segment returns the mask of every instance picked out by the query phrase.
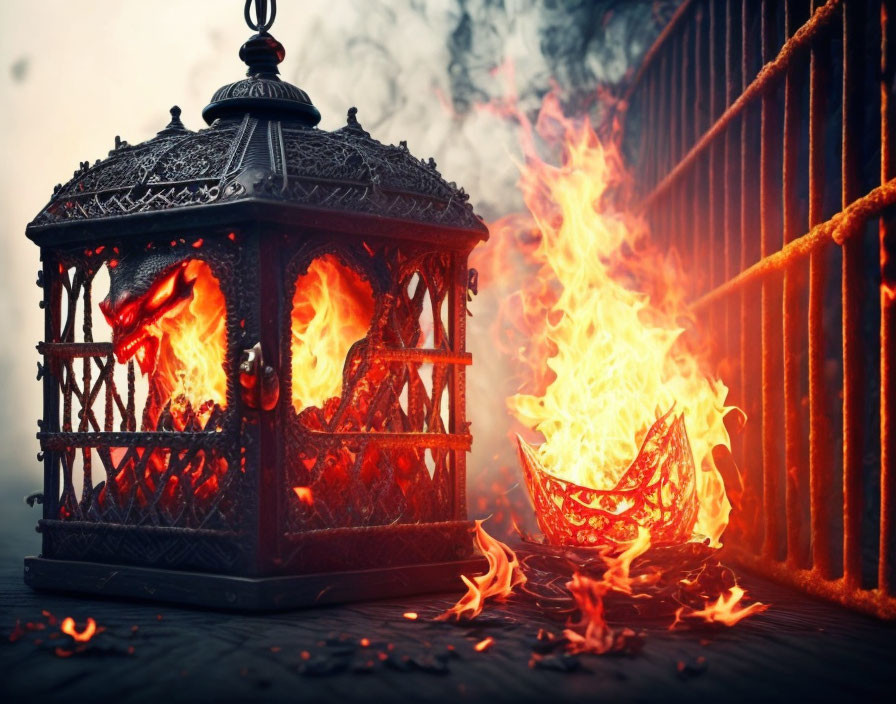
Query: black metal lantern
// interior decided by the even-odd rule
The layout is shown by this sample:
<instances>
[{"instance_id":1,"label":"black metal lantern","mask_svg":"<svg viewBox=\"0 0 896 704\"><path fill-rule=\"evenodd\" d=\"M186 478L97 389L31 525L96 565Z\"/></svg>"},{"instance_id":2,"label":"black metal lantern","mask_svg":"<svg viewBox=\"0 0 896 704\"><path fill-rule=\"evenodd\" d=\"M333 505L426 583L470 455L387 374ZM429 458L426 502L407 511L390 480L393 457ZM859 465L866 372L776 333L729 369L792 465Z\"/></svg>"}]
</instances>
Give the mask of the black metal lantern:
<instances>
[{"instance_id":1,"label":"black metal lantern","mask_svg":"<svg viewBox=\"0 0 896 704\"><path fill-rule=\"evenodd\" d=\"M465 416L465 324L467 296L476 289L475 272L467 270L468 253L488 232L462 190L442 179L433 162L415 159L405 146L385 146L366 133L350 109L346 126L331 133L315 128L320 116L305 93L276 76L285 50L268 32L276 5L256 1L256 22L246 18L257 33L240 49L249 77L220 89L202 114L210 126L195 133L185 128L175 107L169 124L150 140L134 147L118 140L107 159L83 165L27 228L27 236L41 247L45 342L41 342L44 414L39 433L45 475L41 557L25 559L25 580L38 588L154 598L220 607L269 608L398 595L451 586L474 557L465 514L465 454L472 442ZM108 275L108 292L97 282Z\"/></svg>"}]
</instances>

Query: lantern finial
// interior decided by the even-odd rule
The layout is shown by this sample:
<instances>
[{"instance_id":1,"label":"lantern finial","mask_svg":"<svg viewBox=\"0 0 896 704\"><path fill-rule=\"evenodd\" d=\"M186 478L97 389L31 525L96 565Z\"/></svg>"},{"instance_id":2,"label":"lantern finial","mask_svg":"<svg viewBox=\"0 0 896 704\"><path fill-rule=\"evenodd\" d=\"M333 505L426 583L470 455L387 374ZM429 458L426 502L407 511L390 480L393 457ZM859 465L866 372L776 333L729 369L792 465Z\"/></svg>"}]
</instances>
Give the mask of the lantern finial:
<instances>
[{"instance_id":1,"label":"lantern finial","mask_svg":"<svg viewBox=\"0 0 896 704\"><path fill-rule=\"evenodd\" d=\"M268 33L276 15L276 0L246 0L244 14L248 26L257 32L240 48L239 57L248 65L247 78L219 89L203 112L204 119L210 124L217 118L240 116L249 113L270 118L288 119L312 128L320 121L320 114L304 91L280 79L278 66L285 58L285 50L282 44ZM251 17L253 3L255 18Z\"/></svg>"}]
</instances>

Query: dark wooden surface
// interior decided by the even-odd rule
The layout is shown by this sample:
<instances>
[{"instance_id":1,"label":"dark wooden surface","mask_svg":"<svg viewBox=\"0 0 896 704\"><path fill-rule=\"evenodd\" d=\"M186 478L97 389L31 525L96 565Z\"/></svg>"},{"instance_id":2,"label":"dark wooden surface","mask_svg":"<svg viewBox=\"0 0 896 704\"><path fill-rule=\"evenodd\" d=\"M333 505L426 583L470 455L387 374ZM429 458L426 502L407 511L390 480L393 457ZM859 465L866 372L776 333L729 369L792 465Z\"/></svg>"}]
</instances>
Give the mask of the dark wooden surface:
<instances>
[{"instance_id":1,"label":"dark wooden surface","mask_svg":"<svg viewBox=\"0 0 896 704\"><path fill-rule=\"evenodd\" d=\"M38 514L21 503L25 488L7 486L0 501L0 701L74 702L325 701L686 701L896 701L896 628L746 576L742 580L761 600L773 602L773 608L730 629L670 632L661 624L627 624L647 630L645 649L635 656L582 656L577 670L569 672L528 667L537 628L560 629L528 604L517 602L489 610L478 620L463 626L431 622L431 618L454 602L455 594L265 615L238 615L122 601L104 601L30 592L22 583L22 556L38 552L38 537L31 528ZM8 642L16 622L44 622L43 609L60 618L72 615L80 625L90 616L106 629L80 653L60 658L45 631L30 631L14 642ZM488 652L474 652L473 645L489 635L496 643ZM418 611L419 621L403 619L404 611ZM361 638L370 639L370 647L361 647Z\"/></svg>"}]
</instances>

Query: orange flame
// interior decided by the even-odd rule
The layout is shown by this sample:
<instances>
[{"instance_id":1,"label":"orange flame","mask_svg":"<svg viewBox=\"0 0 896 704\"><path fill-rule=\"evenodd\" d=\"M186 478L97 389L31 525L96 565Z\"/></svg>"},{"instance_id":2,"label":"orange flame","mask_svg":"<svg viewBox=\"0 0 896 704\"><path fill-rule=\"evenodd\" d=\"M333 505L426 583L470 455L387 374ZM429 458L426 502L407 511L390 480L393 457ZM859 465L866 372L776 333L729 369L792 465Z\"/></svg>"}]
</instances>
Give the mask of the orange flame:
<instances>
[{"instance_id":1,"label":"orange flame","mask_svg":"<svg viewBox=\"0 0 896 704\"><path fill-rule=\"evenodd\" d=\"M310 406L322 407L327 400L341 395L344 363L352 344L366 336L372 320L374 304L371 285L352 269L342 264L336 256L328 254L312 260L306 273L298 277L293 299L292 316L292 399L295 410L299 412Z\"/></svg>"},{"instance_id":2,"label":"orange flame","mask_svg":"<svg viewBox=\"0 0 896 704\"><path fill-rule=\"evenodd\" d=\"M151 326L161 340L158 362L152 376L157 388L160 406L171 400L171 413L176 429L183 430L189 417L195 417L203 428L216 405L223 409L226 405L227 378L224 365L226 350L226 308L224 296L218 282L207 263L197 258L187 262L184 274L187 281L192 281L192 295L186 307L162 318Z\"/></svg>"},{"instance_id":3,"label":"orange flame","mask_svg":"<svg viewBox=\"0 0 896 704\"><path fill-rule=\"evenodd\" d=\"M646 594L632 595L632 583L645 581L645 577L630 578L630 568L633 560L650 548L650 532L644 528L640 528L636 539L617 558L606 554L602 556L608 568L600 580L594 580L576 572L566 586L570 591L580 612L580 621L570 623L563 633L569 642L569 650L574 653L585 653L602 654L620 649L626 638L634 634L630 630L614 631L606 621L604 614L604 597L611 590L634 596L650 597Z\"/></svg>"},{"instance_id":4,"label":"orange flame","mask_svg":"<svg viewBox=\"0 0 896 704\"><path fill-rule=\"evenodd\" d=\"M659 413L655 409L675 407L684 419L695 461L696 517L690 535L708 538L716 547L729 519L730 505L711 451L718 445L731 447L725 424L727 387L705 373L701 352L687 348L694 342L682 334L692 320L685 302L685 281L672 256L652 248L645 220L615 206L630 184L617 143L601 143L587 120L575 121L564 116L556 96L548 96L534 127L519 113L525 162L521 167L520 186L530 215L511 215L492 226L494 253L515 238L532 276L522 289L509 297L502 312L506 322L517 327L523 342L516 355L525 376L522 392L508 398L508 407L517 420L545 439L530 455L554 479L597 491L617 491ZM561 165L549 164L538 155L537 139L562 151ZM599 527L591 527L589 544L611 544L621 537L606 540ZM486 274L497 273L498 262L492 254L492 263L476 261ZM673 512L654 524L677 519Z\"/></svg>"},{"instance_id":5,"label":"orange flame","mask_svg":"<svg viewBox=\"0 0 896 704\"><path fill-rule=\"evenodd\" d=\"M743 619L751 615L762 612L768 609L770 605L759 602L755 602L745 607L740 608L740 603L747 591L736 585L727 590L727 596L723 593L713 602L707 601L703 610L692 610L683 606L676 610L675 620L668 630L673 630L687 618L701 619L707 623L717 623L730 627L735 625Z\"/></svg>"},{"instance_id":6,"label":"orange flame","mask_svg":"<svg viewBox=\"0 0 896 704\"><path fill-rule=\"evenodd\" d=\"M77 642L83 643L88 641L96 634L97 630L96 622L92 618L88 618L84 629L79 632L76 628L74 618L68 617L63 620L60 628L63 633L70 636Z\"/></svg>"},{"instance_id":7,"label":"orange flame","mask_svg":"<svg viewBox=\"0 0 896 704\"><path fill-rule=\"evenodd\" d=\"M526 578L522 571L515 552L505 544L491 537L482 527L482 520L475 521L474 542L479 551L487 558L488 570L485 574L470 579L462 574L461 578L468 588L467 593L451 608L437 617L436 620L449 620L452 616L459 620L476 618L481 612L486 599L492 597L504 599L512 593L513 588L526 582Z\"/></svg>"}]
</instances>

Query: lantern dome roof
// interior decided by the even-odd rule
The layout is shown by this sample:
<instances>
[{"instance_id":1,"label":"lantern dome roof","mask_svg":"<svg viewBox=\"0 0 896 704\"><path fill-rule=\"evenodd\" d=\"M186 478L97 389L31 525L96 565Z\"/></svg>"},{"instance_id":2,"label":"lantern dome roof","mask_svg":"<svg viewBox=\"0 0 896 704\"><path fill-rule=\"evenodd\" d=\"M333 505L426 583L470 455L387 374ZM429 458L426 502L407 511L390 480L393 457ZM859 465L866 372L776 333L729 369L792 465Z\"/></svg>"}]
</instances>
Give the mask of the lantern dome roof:
<instances>
[{"instance_id":1,"label":"lantern dome roof","mask_svg":"<svg viewBox=\"0 0 896 704\"><path fill-rule=\"evenodd\" d=\"M192 132L180 120L180 108L171 108L171 122L152 139L132 146L116 137L116 145L106 159L82 163L67 184L57 186L51 199L27 228L28 236L40 242L42 232L76 224L120 223L161 211L206 212L210 207L243 201L291 207L299 217L304 213L314 220L315 213L368 216L393 221L466 231L477 239L487 238L487 228L473 210L465 191L442 177L433 161L414 158L403 141L397 147L376 141L358 122L356 108L350 108L346 125L331 132L316 128L320 115L304 91L279 79L277 65L285 55L282 45L263 30L244 44L239 54L249 67L247 78L220 88L202 114L211 126Z\"/></svg>"}]
</instances>

